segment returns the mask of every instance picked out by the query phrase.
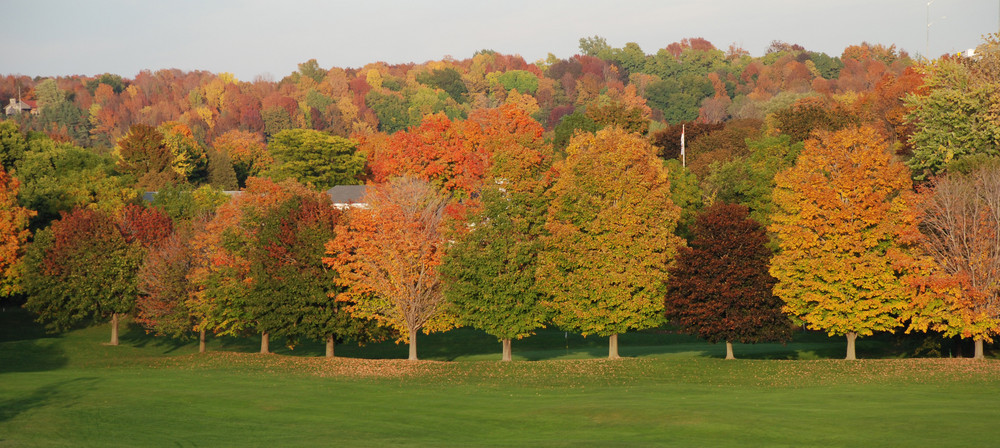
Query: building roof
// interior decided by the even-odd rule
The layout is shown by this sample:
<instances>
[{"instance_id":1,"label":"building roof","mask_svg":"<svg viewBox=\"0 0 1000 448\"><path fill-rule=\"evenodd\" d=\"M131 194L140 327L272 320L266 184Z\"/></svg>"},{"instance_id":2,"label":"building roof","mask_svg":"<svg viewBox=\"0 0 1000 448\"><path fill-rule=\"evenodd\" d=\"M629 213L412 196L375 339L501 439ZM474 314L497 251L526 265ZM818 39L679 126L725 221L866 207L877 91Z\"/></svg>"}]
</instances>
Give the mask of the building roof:
<instances>
[{"instance_id":1,"label":"building roof","mask_svg":"<svg viewBox=\"0 0 1000 448\"><path fill-rule=\"evenodd\" d=\"M327 194L330 198L332 203L337 204L361 204L366 191L366 185L338 185L327 190Z\"/></svg>"}]
</instances>

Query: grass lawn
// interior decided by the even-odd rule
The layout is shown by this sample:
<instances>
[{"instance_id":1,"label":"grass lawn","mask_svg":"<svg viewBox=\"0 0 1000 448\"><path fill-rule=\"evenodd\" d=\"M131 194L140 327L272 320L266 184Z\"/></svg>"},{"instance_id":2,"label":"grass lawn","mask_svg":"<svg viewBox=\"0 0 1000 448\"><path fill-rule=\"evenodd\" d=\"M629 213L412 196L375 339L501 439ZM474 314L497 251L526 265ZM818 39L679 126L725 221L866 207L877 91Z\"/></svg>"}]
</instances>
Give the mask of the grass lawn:
<instances>
[{"instance_id":1,"label":"grass lawn","mask_svg":"<svg viewBox=\"0 0 1000 448\"><path fill-rule=\"evenodd\" d=\"M279 350L277 355L255 355L258 340L212 339L208 354L196 354L197 344L150 338L136 327L125 329L120 347L105 346L109 327L97 326L54 336L44 334L18 310L0 312L0 447L13 446L574 446L957 446L998 446L1000 434L1000 362L959 359L899 359L908 348L887 337L859 339L859 357L880 358L849 362L826 358L843 356L844 341L812 333L798 335L791 344L736 345L737 361L723 361L724 348L687 337L653 332L621 336L622 361L606 361L606 340L550 331L514 343L515 358L532 362L500 363L497 340L469 329L421 337L420 354L429 361L407 362L403 345L337 346L338 359L324 360L320 343Z\"/></svg>"}]
</instances>

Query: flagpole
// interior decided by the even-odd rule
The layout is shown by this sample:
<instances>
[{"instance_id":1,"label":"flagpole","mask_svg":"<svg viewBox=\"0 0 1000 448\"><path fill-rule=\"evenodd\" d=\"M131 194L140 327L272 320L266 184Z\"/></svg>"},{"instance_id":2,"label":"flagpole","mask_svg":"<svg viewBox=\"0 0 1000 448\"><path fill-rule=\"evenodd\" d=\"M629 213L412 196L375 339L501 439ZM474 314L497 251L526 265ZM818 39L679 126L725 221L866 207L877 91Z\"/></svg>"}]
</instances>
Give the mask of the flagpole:
<instances>
[{"instance_id":1,"label":"flagpole","mask_svg":"<svg viewBox=\"0 0 1000 448\"><path fill-rule=\"evenodd\" d=\"M685 126L686 125L682 124L681 145L681 152L680 152L682 159L682 167L686 168L686 164L685 141Z\"/></svg>"}]
</instances>

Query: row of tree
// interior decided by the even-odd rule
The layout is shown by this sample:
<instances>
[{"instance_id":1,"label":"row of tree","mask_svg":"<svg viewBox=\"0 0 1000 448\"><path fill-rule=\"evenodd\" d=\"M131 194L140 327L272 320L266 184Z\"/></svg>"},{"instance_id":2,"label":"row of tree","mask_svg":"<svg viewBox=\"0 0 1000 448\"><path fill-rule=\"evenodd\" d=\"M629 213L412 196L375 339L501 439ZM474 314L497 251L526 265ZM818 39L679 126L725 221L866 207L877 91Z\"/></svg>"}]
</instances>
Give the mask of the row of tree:
<instances>
[{"instance_id":1,"label":"row of tree","mask_svg":"<svg viewBox=\"0 0 1000 448\"><path fill-rule=\"evenodd\" d=\"M529 100L471 110L464 119L441 112L396 132L360 132L349 139L307 129L283 129L265 140L249 130L228 131L206 147L191 126L177 121L131 126L108 152L84 149L0 122L4 239L4 295L25 288L29 305L57 330L92 316L112 318L128 312L155 331L176 336L194 329L222 334L258 333L300 339L338 340L395 336L410 340L414 358L416 333L472 324L503 340L507 360L511 342L546 324L611 338L613 357L617 333L659 325L665 315L684 330L721 342L779 340L788 335L788 318L849 339L902 326L977 339L977 356L997 330L997 227L990 180L998 145L990 113L996 105L998 44L990 37L973 58L946 58L906 70L882 71L868 91L803 97L764 116L764 121L732 120L718 125L704 118L685 127L691 166L674 161L681 130L671 126L649 136L645 99L611 89L626 109L601 100L546 131ZM297 181L316 187L370 181L369 208L343 212L330 208L326 197ZM211 187L188 191L184 183L245 184L244 193L232 199ZM139 205L135 188L160 190L150 210ZM582 41L582 49L604 54L599 38ZM886 57L878 48L865 47L857 59ZM512 74L496 82L531 83L531 78ZM23 263L17 263L29 238L28 228L37 230Z\"/></svg>"}]
</instances>

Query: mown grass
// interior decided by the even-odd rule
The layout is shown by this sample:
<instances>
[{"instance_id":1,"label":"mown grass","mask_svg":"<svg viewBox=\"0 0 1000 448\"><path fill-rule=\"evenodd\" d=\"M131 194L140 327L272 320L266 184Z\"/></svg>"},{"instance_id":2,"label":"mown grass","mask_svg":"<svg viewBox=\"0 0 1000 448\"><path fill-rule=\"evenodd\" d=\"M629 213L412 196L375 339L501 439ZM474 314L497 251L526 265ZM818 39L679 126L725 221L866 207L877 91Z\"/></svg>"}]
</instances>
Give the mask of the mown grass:
<instances>
[{"instance_id":1,"label":"mown grass","mask_svg":"<svg viewBox=\"0 0 1000 448\"><path fill-rule=\"evenodd\" d=\"M107 325L87 328L56 336L44 334L19 311L0 312L0 446L731 446L995 446L1000 438L1000 362L962 359L899 359L919 343L887 337L864 339L858 355L874 358L855 362L820 358L843 357L843 341L812 333L798 335L791 344L737 345L737 354L751 359L723 361L724 347L661 331L626 335L621 338L622 361L606 361L606 340L550 331L514 343L515 358L533 362L500 363L496 339L468 329L421 338L423 362L405 362L406 347L387 343L364 346L338 345L336 360L322 360L320 344L306 344L271 355L256 355L258 341L251 339L213 339L207 354L196 354L196 344L152 338L133 326L124 332L122 346L106 347Z\"/></svg>"}]
</instances>

